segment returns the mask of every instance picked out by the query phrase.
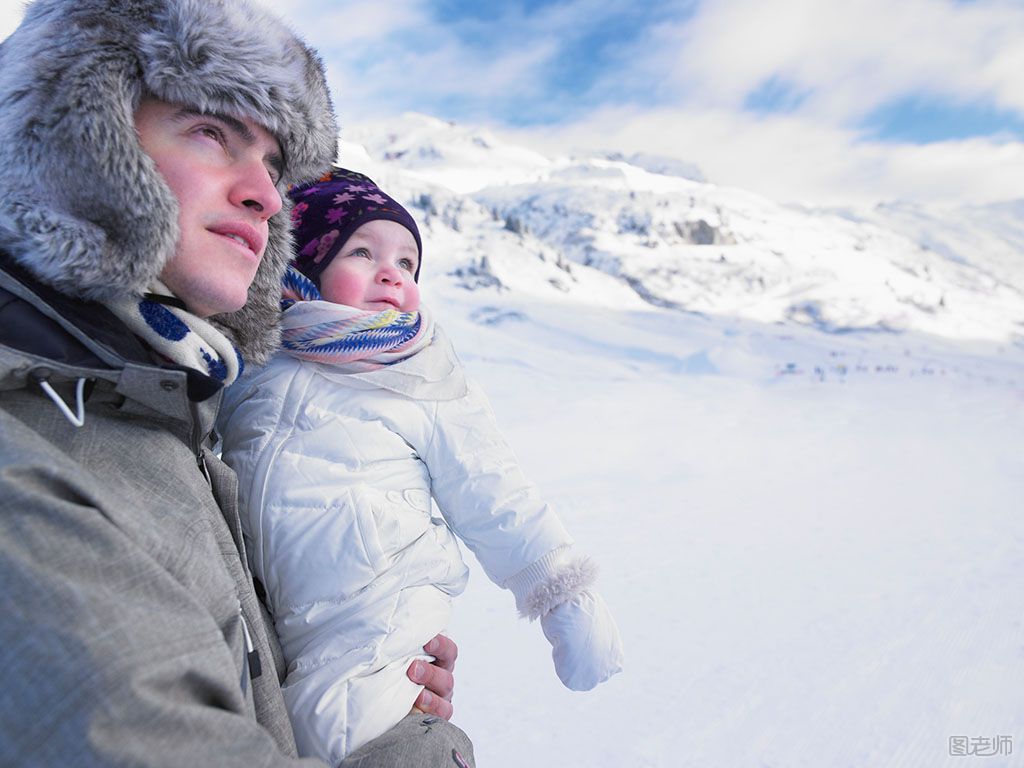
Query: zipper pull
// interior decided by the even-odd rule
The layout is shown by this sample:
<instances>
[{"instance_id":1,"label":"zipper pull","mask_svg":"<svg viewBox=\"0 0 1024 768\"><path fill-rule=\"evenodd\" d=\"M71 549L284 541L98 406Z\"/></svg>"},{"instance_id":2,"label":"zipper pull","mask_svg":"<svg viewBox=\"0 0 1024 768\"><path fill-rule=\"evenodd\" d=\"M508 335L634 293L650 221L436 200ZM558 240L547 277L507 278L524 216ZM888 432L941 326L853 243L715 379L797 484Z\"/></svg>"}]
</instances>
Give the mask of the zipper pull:
<instances>
[{"instance_id":1,"label":"zipper pull","mask_svg":"<svg viewBox=\"0 0 1024 768\"><path fill-rule=\"evenodd\" d=\"M248 679L257 679L262 673L262 668L259 653L255 648L250 634L248 626L240 605L239 606L239 613L242 624L243 632L245 638L246 656L247 667L243 672L241 682L241 686L244 693L247 689Z\"/></svg>"}]
</instances>

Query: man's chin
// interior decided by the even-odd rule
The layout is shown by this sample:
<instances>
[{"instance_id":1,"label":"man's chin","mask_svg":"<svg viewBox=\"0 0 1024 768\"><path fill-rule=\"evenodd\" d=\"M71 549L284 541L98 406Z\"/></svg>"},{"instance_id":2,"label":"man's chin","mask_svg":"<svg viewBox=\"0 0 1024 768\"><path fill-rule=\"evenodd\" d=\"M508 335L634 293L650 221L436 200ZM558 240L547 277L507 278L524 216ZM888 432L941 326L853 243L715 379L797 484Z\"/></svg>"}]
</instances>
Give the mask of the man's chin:
<instances>
[{"instance_id":1,"label":"man's chin","mask_svg":"<svg viewBox=\"0 0 1024 768\"><path fill-rule=\"evenodd\" d=\"M244 308L247 298L247 294L240 297L234 296L210 295L199 297L195 297L190 301L188 297L182 298L190 312L202 318L207 318L218 315L229 314Z\"/></svg>"}]
</instances>

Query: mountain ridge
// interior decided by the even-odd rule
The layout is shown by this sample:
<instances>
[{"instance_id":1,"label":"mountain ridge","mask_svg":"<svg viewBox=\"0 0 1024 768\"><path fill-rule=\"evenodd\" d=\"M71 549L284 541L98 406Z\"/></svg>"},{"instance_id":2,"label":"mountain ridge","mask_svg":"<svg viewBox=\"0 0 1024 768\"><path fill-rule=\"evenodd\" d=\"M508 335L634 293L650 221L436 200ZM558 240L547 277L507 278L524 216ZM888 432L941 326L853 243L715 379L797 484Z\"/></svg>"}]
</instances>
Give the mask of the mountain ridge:
<instances>
[{"instance_id":1,"label":"mountain ridge","mask_svg":"<svg viewBox=\"0 0 1024 768\"><path fill-rule=\"evenodd\" d=\"M554 158L505 142L488 130L409 113L382 126L366 125L347 133L340 161L372 174L418 211L427 231L428 259L444 267L445 274L471 289L510 289L568 294L584 289L578 278L595 269L650 305L676 310L811 327L829 333L914 331L954 339L979 339L1024 345L1024 226L1019 223L1024 200L954 209L895 202L860 209L841 209L777 203L747 191L721 187L705 180L696 165L612 152ZM594 300L621 303L623 294L604 285Z\"/></svg>"}]
</instances>

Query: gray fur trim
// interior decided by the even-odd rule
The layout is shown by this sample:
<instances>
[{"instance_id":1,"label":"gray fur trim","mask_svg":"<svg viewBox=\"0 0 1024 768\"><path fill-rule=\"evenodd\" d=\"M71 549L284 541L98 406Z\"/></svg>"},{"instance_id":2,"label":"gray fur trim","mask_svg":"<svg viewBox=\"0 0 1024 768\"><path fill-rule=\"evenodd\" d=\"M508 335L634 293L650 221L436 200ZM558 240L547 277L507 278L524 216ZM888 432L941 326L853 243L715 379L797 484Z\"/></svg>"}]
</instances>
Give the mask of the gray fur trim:
<instances>
[{"instance_id":1,"label":"gray fur trim","mask_svg":"<svg viewBox=\"0 0 1024 768\"><path fill-rule=\"evenodd\" d=\"M520 610L520 616L532 620L541 618L554 608L571 599L576 595L593 586L596 581L598 570L597 564L585 555L563 565L551 576L533 588L523 601Z\"/></svg>"},{"instance_id":2,"label":"gray fur trim","mask_svg":"<svg viewBox=\"0 0 1024 768\"><path fill-rule=\"evenodd\" d=\"M287 164L280 186L282 197L290 184L316 176L328 168L336 156L337 127L320 59L278 19L248 0L39 0L29 5L22 23L0 46L0 246L40 280L71 296L99 300L146 291L174 251L178 236L176 200L138 142L132 115L144 94L205 111L220 112L254 120L279 139ZM269 244L245 309L213 319L237 343L248 363L261 363L276 349L280 276L291 256L288 209L271 218Z\"/></svg>"}]
</instances>

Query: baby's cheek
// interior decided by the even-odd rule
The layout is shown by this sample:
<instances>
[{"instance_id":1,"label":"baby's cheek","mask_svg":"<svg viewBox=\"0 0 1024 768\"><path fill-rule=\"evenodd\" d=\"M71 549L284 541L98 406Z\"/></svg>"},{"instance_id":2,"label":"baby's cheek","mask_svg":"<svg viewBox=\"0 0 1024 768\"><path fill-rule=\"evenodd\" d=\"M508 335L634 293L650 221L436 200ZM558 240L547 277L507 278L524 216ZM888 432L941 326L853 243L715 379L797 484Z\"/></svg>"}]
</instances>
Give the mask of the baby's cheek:
<instances>
[{"instance_id":1,"label":"baby's cheek","mask_svg":"<svg viewBox=\"0 0 1024 768\"><path fill-rule=\"evenodd\" d=\"M320 290L324 300L364 309L364 300L370 281L368 277L353 269L351 262L335 260L322 274Z\"/></svg>"},{"instance_id":2,"label":"baby's cheek","mask_svg":"<svg viewBox=\"0 0 1024 768\"><path fill-rule=\"evenodd\" d=\"M420 295L418 285L412 282L406 289L404 301L403 311L409 312L418 311L420 304Z\"/></svg>"}]
</instances>

